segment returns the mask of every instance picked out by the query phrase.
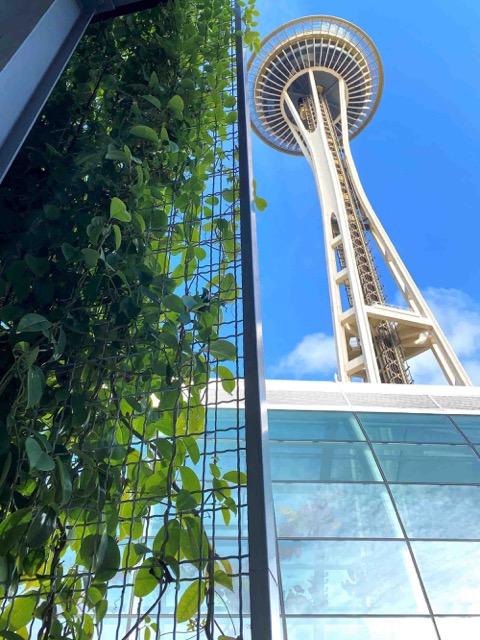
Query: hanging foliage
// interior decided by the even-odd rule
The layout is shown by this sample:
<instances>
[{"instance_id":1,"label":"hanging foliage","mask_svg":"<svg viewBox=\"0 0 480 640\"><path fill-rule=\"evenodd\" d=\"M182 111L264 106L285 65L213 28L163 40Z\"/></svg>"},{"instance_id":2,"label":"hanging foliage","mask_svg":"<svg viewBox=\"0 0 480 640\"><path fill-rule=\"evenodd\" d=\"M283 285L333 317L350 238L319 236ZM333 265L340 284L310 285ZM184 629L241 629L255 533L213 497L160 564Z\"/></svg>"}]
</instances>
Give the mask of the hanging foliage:
<instances>
[{"instance_id":1,"label":"hanging foliage","mask_svg":"<svg viewBox=\"0 0 480 640\"><path fill-rule=\"evenodd\" d=\"M238 219L235 147L235 72L232 56L232 8L230 0L181 0L158 9L91 26L0 189L0 297L0 634L7 638L91 638L107 614L109 585L131 574L136 598L154 593L156 605L170 584L180 586L181 564L189 561L198 574L183 592L175 612L178 624L189 620L212 638L211 607L216 585L232 588L231 564L217 554L206 533L203 518L206 503L212 503L226 523L238 509L231 490L246 482L243 472L224 468L216 459L207 480L196 468L201 456L200 440L206 429L205 390L212 375L218 376L229 393L233 392L238 371L238 338L226 320L237 303ZM253 2L243 9L248 44L258 47ZM153 513L161 514L161 525L152 546L143 543L146 519ZM138 621L149 633L157 628L145 614ZM219 164L223 165L221 182L214 183ZM206 603L205 620L197 612Z\"/></svg>"}]
</instances>

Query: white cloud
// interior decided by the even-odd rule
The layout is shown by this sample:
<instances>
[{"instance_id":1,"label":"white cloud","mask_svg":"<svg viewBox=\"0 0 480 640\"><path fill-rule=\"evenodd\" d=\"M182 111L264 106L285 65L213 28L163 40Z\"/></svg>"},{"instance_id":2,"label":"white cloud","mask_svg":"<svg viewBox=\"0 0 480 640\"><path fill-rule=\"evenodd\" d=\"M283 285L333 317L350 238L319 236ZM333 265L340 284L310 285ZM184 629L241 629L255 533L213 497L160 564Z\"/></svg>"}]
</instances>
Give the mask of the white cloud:
<instances>
[{"instance_id":1,"label":"white cloud","mask_svg":"<svg viewBox=\"0 0 480 640\"><path fill-rule=\"evenodd\" d=\"M278 364L272 367L269 372L271 376L287 376L299 379L307 377L305 376L317 375L325 379L333 379L333 374L337 367L334 337L322 333L313 333L305 336L296 346L291 352L284 356L279 360Z\"/></svg>"},{"instance_id":2,"label":"white cloud","mask_svg":"<svg viewBox=\"0 0 480 640\"><path fill-rule=\"evenodd\" d=\"M445 334L474 384L480 384L480 305L473 300L469 295L459 289L429 288L422 293ZM427 352L410 361L412 373L415 382L425 384L446 384L445 379L432 354Z\"/></svg>"},{"instance_id":3,"label":"white cloud","mask_svg":"<svg viewBox=\"0 0 480 640\"><path fill-rule=\"evenodd\" d=\"M428 288L422 293L474 384L480 385L480 306L469 295L458 289ZM269 377L279 376L300 379L314 376L318 379L332 380L337 368L334 337L323 333L315 333L304 336L291 352L280 358L277 364L269 369ZM443 374L431 352L427 352L409 361L414 381L419 384L447 384Z\"/></svg>"}]
</instances>

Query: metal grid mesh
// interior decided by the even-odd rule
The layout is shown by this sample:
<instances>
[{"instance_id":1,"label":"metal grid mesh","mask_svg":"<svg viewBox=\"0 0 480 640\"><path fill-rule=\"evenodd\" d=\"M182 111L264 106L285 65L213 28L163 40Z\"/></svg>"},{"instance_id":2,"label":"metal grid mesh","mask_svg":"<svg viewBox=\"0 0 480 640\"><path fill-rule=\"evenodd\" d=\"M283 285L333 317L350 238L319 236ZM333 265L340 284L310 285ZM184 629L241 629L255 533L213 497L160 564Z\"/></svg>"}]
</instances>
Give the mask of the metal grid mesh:
<instances>
[{"instance_id":1,"label":"metal grid mesh","mask_svg":"<svg viewBox=\"0 0 480 640\"><path fill-rule=\"evenodd\" d=\"M230 358L231 382L243 376L241 271L237 148L238 128L232 116L229 126L218 126L213 112L209 134L215 159L198 201L179 203L172 188L170 201L162 203L169 216L162 243L155 241L155 221L147 220L145 262L163 264L163 275L177 282L172 294L187 297L184 311L194 323L182 356L186 386L175 388L167 371L159 370L157 378L145 375L164 359L158 355L170 349L168 312L153 300L134 321L128 341L119 339L113 350L92 353L89 359L66 362L61 383L67 397L59 403L77 413L90 427L68 455L73 468L77 469L73 489L54 537L31 551L27 546L33 522L17 529L26 541L16 567L2 564L2 582L11 587L0 602L0 626L25 638L67 637L76 638L216 638L221 635L248 638L246 508L244 490L245 456L243 413L237 408L243 397L237 387L231 390L229 407L237 407L236 420L223 424L217 413L217 386L196 382L195 370L206 359L215 374L218 354L195 327L195 307L187 307L197 295L210 305L218 339L234 344L236 356ZM174 238L191 218L193 210L198 231L189 277L183 280L178 256L171 253ZM229 68L229 82L220 95L221 108L234 103L236 92L233 2L230 22L222 26L225 37L230 37L229 57L207 62ZM59 429L54 430L46 417L35 410L30 427L48 442L47 453L64 446ZM88 389L96 385L95 399L80 408L76 385L80 376ZM141 328L148 324L164 336L153 350L146 348ZM185 591L190 590L193 613L183 622L177 612ZM101 465L103 483L90 486L88 464ZM49 492L49 471L42 472L39 499ZM105 307L98 306L98 320L108 330L110 325ZM48 511L33 521L37 528L56 513ZM111 494L112 479L120 479L124 490ZM93 379L97 370L110 372ZM55 458L58 470L62 466L61 456ZM154 580L159 583L142 597ZM90 500L79 500L91 491ZM199 481L191 478L193 469Z\"/></svg>"}]
</instances>

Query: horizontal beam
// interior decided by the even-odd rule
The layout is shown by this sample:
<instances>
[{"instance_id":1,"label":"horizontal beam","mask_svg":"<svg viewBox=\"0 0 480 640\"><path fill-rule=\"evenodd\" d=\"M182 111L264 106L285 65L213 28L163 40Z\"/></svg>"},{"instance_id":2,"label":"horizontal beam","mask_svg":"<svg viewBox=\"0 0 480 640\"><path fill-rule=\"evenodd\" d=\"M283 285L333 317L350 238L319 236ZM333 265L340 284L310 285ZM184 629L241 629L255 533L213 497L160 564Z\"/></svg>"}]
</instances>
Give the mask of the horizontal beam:
<instances>
[{"instance_id":1,"label":"horizontal beam","mask_svg":"<svg viewBox=\"0 0 480 640\"><path fill-rule=\"evenodd\" d=\"M373 306L365 305L366 312L369 318L381 321L389 321L397 323L400 325L407 325L420 328L424 330L428 330L432 328L433 324L430 319L423 318L409 311L393 307L378 305Z\"/></svg>"}]
</instances>

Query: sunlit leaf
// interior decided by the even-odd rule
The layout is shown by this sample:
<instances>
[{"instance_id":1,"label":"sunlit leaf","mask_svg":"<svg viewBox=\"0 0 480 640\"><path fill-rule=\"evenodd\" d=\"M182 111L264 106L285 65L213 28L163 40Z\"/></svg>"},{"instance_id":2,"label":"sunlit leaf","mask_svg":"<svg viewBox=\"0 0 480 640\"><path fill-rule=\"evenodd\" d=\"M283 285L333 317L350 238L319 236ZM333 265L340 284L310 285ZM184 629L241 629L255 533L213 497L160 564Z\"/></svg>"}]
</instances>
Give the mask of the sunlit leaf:
<instances>
[{"instance_id":1,"label":"sunlit leaf","mask_svg":"<svg viewBox=\"0 0 480 640\"><path fill-rule=\"evenodd\" d=\"M200 605L203 603L205 596L205 585L203 581L199 581L197 580L188 586L184 593L182 595L179 601L176 613L176 619L178 623L186 622L196 614Z\"/></svg>"}]
</instances>

